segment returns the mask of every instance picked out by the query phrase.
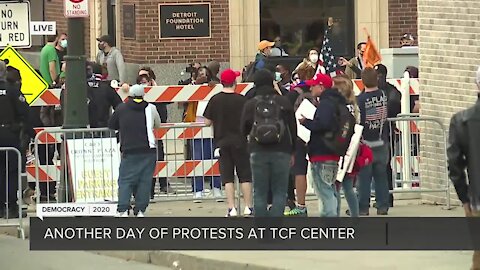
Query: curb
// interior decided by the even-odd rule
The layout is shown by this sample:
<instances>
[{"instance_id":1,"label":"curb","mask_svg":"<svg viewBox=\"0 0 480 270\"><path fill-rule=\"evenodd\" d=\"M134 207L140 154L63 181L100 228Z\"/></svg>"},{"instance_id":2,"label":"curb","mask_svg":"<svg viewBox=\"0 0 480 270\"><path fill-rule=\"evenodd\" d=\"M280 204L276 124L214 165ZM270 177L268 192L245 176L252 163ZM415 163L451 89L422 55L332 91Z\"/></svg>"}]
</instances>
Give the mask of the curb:
<instances>
[{"instance_id":1,"label":"curb","mask_svg":"<svg viewBox=\"0 0 480 270\"><path fill-rule=\"evenodd\" d=\"M223 270L227 269L232 270L282 270L281 268L267 267L246 263L229 262L203 258L170 251L96 251L92 253L100 255L120 258L128 261L133 260L138 262L160 266L169 267L173 269L184 270Z\"/></svg>"}]
</instances>

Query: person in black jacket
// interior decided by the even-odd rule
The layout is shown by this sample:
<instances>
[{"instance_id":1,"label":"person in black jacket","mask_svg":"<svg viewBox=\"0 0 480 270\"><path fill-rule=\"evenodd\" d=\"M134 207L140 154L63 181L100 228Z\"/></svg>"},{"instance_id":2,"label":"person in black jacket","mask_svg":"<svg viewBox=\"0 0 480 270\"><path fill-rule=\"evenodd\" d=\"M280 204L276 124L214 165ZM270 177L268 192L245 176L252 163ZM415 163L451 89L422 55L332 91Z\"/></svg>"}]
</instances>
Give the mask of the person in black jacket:
<instances>
[{"instance_id":1,"label":"person in black jacket","mask_svg":"<svg viewBox=\"0 0 480 270\"><path fill-rule=\"evenodd\" d=\"M303 118L299 120L301 124L311 131L310 139L308 143L308 154L311 165L311 170L313 178L313 183L318 199L322 201L323 206L320 215L322 217L338 217L338 202L337 197L339 196L335 185L338 166L338 161L340 156L330 149L324 139L326 133L334 131L338 129L336 117L337 106L346 106L346 100L337 89L332 89L333 83L329 75L318 74L311 80L306 81L306 84L310 86L313 97L318 97L320 101L317 107L313 120Z\"/></svg>"},{"instance_id":2,"label":"person in black jacket","mask_svg":"<svg viewBox=\"0 0 480 270\"><path fill-rule=\"evenodd\" d=\"M101 71L101 65L94 63L90 63L90 65L87 69L87 76L89 77L87 81L87 90L89 118L90 128L96 128L107 127L112 108L116 109L118 105L122 103L122 100L114 88L112 88L109 81L105 80L101 80L99 75Z\"/></svg>"},{"instance_id":3,"label":"person in black jacket","mask_svg":"<svg viewBox=\"0 0 480 270\"><path fill-rule=\"evenodd\" d=\"M22 124L28 119L28 105L23 95L20 91L20 85L7 82L7 68L4 61L0 61L0 108L2 108L2 112L0 115L0 147L12 147L20 150L20 133ZM17 193L19 188L18 183L18 176L19 170L17 160L17 155L13 152L0 151L0 217L7 218L19 218L19 209L17 202Z\"/></svg>"},{"instance_id":4,"label":"person in black jacket","mask_svg":"<svg viewBox=\"0 0 480 270\"><path fill-rule=\"evenodd\" d=\"M295 138L297 130L293 107L286 97L278 95L273 86L273 76L271 72L267 70L260 70L255 73L254 81L258 85L259 81L271 82L269 85L266 84L256 88L256 97L248 101L245 105L241 120L241 126L242 134L248 137L251 167L254 181L254 212L256 217L279 217L283 216L287 194L290 169L294 159L295 145ZM258 107L262 99L275 104L274 106L280 110L279 116L279 120L284 127L283 132L279 133L280 141L277 143L267 144L259 142L255 129L260 130L260 126L257 125L257 115L262 109ZM269 190L271 190L273 197L271 210L267 212L267 198Z\"/></svg>"},{"instance_id":5,"label":"person in black jacket","mask_svg":"<svg viewBox=\"0 0 480 270\"><path fill-rule=\"evenodd\" d=\"M144 86L140 85L133 85L129 90L129 98L127 102L119 105L113 114L109 121L108 127L114 130L118 130L120 134L120 150L122 155L119 172L118 187L118 206L117 211L119 217L128 217L130 205L130 200L133 193L135 197L135 203L134 214L138 217L143 217L149 202L152 177L156 164L156 142L153 130L160 127L160 117L155 106L143 100L144 93Z\"/></svg>"},{"instance_id":6,"label":"person in black jacket","mask_svg":"<svg viewBox=\"0 0 480 270\"><path fill-rule=\"evenodd\" d=\"M378 64L374 67L377 73L378 81L378 88L384 91L387 97L387 118L394 118L401 113L401 103L402 95L400 91L393 85L387 82L387 77L388 71L386 66L382 64ZM388 181L389 190L393 190L393 182L392 180L393 174L391 166L391 155L388 155L387 165L387 169ZM392 140L392 133L388 138L389 153L390 153L394 143ZM393 207L394 196L390 192L389 199L390 207ZM394 131L396 127L394 122L390 122L390 131ZM416 144L417 140L412 140L412 143ZM413 134L411 135L417 137L419 135Z\"/></svg>"},{"instance_id":7,"label":"person in black jacket","mask_svg":"<svg viewBox=\"0 0 480 270\"><path fill-rule=\"evenodd\" d=\"M458 112L451 118L449 130L449 138L447 152L449 176L454 186L459 199L462 202L465 213L467 217L480 217L480 143L478 139L480 136L480 66L476 73L476 83L479 90L476 104L465 110ZM473 256L473 264L471 269L480 269L480 251L476 250ZM475 231L479 228L473 228Z\"/></svg>"}]
</instances>

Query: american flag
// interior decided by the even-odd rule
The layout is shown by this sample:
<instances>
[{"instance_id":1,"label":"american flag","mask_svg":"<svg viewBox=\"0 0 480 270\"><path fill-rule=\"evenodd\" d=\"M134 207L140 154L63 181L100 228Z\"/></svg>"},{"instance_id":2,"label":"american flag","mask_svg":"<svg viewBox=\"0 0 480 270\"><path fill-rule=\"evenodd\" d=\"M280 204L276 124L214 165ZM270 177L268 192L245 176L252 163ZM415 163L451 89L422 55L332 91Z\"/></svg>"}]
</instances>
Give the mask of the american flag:
<instances>
[{"instance_id":1,"label":"american flag","mask_svg":"<svg viewBox=\"0 0 480 270\"><path fill-rule=\"evenodd\" d=\"M370 108L366 110L366 121L370 121L383 120L387 118L387 106L385 105L380 105L382 106L378 106Z\"/></svg>"},{"instance_id":2,"label":"american flag","mask_svg":"<svg viewBox=\"0 0 480 270\"><path fill-rule=\"evenodd\" d=\"M343 73L342 71L338 69L338 65L335 58L331 44L331 27L328 27L325 31L322 49L321 50L321 54L323 58L324 66L326 73L327 74L331 76L332 78L338 75Z\"/></svg>"}]
</instances>

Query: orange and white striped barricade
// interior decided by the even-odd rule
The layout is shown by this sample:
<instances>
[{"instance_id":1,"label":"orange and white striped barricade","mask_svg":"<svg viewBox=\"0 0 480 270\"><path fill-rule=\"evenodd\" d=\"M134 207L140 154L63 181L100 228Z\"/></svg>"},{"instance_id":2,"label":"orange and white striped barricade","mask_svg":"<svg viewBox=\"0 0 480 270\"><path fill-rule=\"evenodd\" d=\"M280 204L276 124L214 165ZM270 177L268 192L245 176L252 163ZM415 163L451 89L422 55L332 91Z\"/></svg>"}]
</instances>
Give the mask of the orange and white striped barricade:
<instances>
[{"instance_id":1,"label":"orange and white striped barricade","mask_svg":"<svg viewBox=\"0 0 480 270\"><path fill-rule=\"evenodd\" d=\"M182 85L156 86L146 87L144 99L148 102L180 102L203 101L207 101L214 95L220 92L223 88L221 84L217 84L214 88L207 85ZM48 89L33 103L29 106L51 106L60 105L60 99L61 89ZM237 85L236 92L244 95L253 87L253 83L241 83ZM117 92L124 102L128 97L128 92L123 90L122 88L116 88Z\"/></svg>"},{"instance_id":2,"label":"orange and white striped barricade","mask_svg":"<svg viewBox=\"0 0 480 270\"><path fill-rule=\"evenodd\" d=\"M118 167L120 156L117 140L112 131L107 129L79 129L43 128L37 130L37 135L34 142L35 152L35 163L28 165L26 169L27 177L30 182L36 182L37 186L42 182L59 182L59 196L63 196L60 201L95 202L116 200L117 192ZM164 160L158 160L152 179L170 179L172 189L178 189L178 194L164 194L173 199L185 199L187 195L191 195L190 177L216 177L220 175L218 161L211 152L210 157L203 160L190 160L185 157L185 141L196 139L212 140L213 136L212 129L202 124L194 123L180 123L178 124L162 124L161 128L154 130L155 138L163 141L163 151L166 155ZM52 164L40 164L39 159L38 147L46 143L63 143L59 155L60 160L54 160ZM112 135L104 135L112 132ZM61 179L68 179L68 182Z\"/></svg>"}]
</instances>

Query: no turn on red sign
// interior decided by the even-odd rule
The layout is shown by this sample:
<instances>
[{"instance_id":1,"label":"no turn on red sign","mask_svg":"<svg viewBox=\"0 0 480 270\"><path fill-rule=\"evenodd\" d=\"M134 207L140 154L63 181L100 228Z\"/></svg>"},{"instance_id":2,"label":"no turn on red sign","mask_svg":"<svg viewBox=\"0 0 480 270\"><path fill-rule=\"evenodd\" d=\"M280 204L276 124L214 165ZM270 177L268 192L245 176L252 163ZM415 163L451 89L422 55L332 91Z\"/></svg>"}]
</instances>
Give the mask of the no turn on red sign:
<instances>
[{"instance_id":1,"label":"no turn on red sign","mask_svg":"<svg viewBox=\"0 0 480 270\"><path fill-rule=\"evenodd\" d=\"M64 0L64 14L66 18L70 18L87 17L89 16L89 9L88 0Z\"/></svg>"}]
</instances>

